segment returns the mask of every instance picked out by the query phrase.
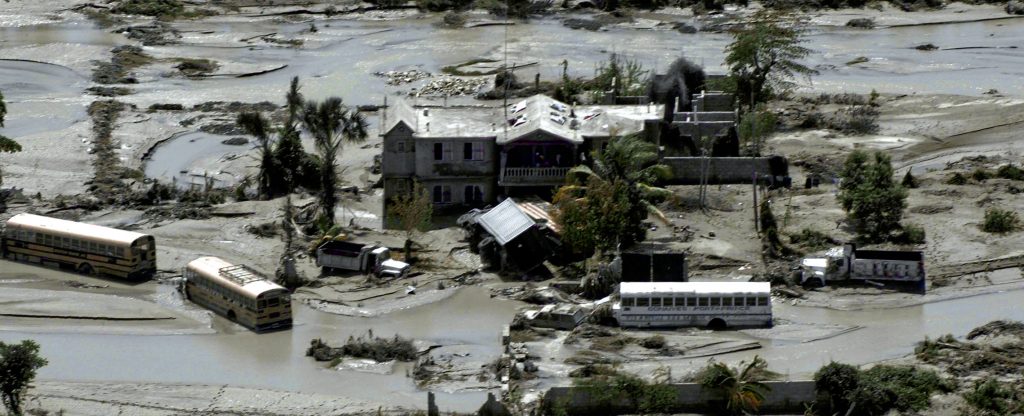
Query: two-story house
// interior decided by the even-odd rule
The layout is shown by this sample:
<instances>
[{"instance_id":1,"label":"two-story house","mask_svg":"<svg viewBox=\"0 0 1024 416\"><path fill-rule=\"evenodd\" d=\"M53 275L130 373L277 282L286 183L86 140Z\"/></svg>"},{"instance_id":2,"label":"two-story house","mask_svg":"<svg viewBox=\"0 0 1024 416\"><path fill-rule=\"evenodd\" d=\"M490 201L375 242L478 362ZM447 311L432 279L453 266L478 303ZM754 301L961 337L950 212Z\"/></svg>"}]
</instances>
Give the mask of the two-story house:
<instances>
[{"instance_id":1,"label":"two-story house","mask_svg":"<svg viewBox=\"0 0 1024 416\"><path fill-rule=\"evenodd\" d=\"M415 180L430 194L436 209L443 211L453 207L483 206L515 191L548 190L563 183L569 168L585 162L591 150L600 148L612 137L634 134L656 135L664 107L658 105L624 105L572 106L543 95L535 95L512 104L507 108L414 106L403 100L389 106L384 115L382 169L386 215L387 204L393 197L410 191Z\"/></svg>"}]
</instances>

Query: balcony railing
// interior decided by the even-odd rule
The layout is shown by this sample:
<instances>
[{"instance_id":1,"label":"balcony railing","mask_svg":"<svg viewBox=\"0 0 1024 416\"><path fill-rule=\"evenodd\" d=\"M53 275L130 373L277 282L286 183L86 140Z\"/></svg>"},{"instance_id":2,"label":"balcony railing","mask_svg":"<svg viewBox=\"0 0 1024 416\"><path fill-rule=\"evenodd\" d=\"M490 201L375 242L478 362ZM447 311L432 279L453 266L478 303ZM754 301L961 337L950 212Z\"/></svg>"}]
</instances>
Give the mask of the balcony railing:
<instances>
[{"instance_id":1,"label":"balcony railing","mask_svg":"<svg viewBox=\"0 0 1024 416\"><path fill-rule=\"evenodd\" d=\"M546 167L542 168L528 167L508 167L503 169L500 181L502 185L513 185L517 184L530 185L556 185L563 182L570 168L568 167Z\"/></svg>"}]
</instances>

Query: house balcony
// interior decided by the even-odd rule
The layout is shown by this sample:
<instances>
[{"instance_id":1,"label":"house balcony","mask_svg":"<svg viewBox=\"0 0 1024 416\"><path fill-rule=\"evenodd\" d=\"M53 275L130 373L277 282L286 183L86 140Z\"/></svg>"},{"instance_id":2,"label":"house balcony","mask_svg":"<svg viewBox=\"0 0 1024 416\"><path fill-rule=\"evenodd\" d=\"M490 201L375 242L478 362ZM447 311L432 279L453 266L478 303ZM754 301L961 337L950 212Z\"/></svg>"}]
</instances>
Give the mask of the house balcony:
<instances>
[{"instance_id":1,"label":"house balcony","mask_svg":"<svg viewBox=\"0 0 1024 416\"><path fill-rule=\"evenodd\" d=\"M570 167L507 167L502 169L499 181L499 185L504 186L555 186L563 184Z\"/></svg>"}]
</instances>

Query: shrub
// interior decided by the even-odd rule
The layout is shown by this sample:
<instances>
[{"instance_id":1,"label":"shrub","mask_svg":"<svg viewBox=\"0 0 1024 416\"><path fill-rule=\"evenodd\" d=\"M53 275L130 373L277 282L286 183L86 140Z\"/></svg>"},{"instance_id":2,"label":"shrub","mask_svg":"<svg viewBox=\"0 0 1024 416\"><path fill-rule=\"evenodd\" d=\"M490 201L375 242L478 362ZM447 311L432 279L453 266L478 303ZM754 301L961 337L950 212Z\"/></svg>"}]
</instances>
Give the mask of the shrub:
<instances>
[{"instance_id":1,"label":"shrub","mask_svg":"<svg viewBox=\"0 0 1024 416\"><path fill-rule=\"evenodd\" d=\"M946 183L950 185L965 185L967 181L965 176L961 172L956 172L947 179Z\"/></svg>"},{"instance_id":2,"label":"shrub","mask_svg":"<svg viewBox=\"0 0 1024 416\"><path fill-rule=\"evenodd\" d=\"M340 348L342 355L360 358L369 358L379 362L383 362L392 360L407 361L415 360L417 355L417 351L411 340L403 338L397 335L392 338L375 337L371 331L364 336L354 337L350 336L345 345Z\"/></svg>"},{"instance_id":3,"label":"shrub","mask_svg":"<svg viewBox=\"0 0 1024 416\"><path fill-rule=\"evenodd\" d=\"M916 177L912 175L911 169L908 169L902 180L901 185L906 188L910 189L914 189L919 187L919 182Z\"/></svg>"},{"instance_id":4,"label":"shrub","mask_svg":"<svg viewBox=\"0 0 1024 416\"><path fill-rule=\"evenodd\" d=\"M914 224L905 224L897 239L901 242L909 244L924 244L926 240L926 232L922 226Z\"/></svg>"},{"instance_id":5,"label":"shrub","mask_svg":"<svg viewBox=\"0 0 1024 416\"><path fill-rule=\"evenodd\" d=\"M667 343L664 337L660 335L657 335L643 339L640 343L641 346L648 349L661 349L665 347Z\"/></svg>"},{"instance_id":6,"label":"shrub","mask_svg":"<svg viewBox=\"0 0 1024 416\"><path fill-rule=\"evenodd\" d=\"M860 380L860 387L877 387L890 393L891 400L891 407L902 412L923 410L929 406L931 393L935 391L950 391L952 386L940 378L935 372L928 370L923 370L913 367L878 365L862 373ZM871 392L871 396L876 396L875 392Z\"/></svg>"},{"instance_id":7,"label":"shrub","mask_svg":"<svg viewBox=\"0 0 1024 416\"><path fill-rule=\"evenodd\" d=\"M858 369L851 365L834 362L831 362L817 371L814 376L815 384L815 389L819 396L827 398L830 413L844 414L849 406L851 395L859 386L860 373Z\"/></svg>"},{"instance_id":8,"label":"shrub","mask_svg":"<svg viewBox=\"0 0 1024 416\"><path fill-rule=\"evenodd\" d=\"M111 9L112 13L163 17L171 17L179 15L184 12L184 6L179 0L123 0Z\"/></svg>"},{"instance_id":9,"label":"shrub","mask_svg":"<svg viewBox=\"0 0 1024 416\"><path fill-rule=\"evenodd\" d=\"M983 182L988 179L992 178L992 173L982 168L976 168L971 174L971 178L976 181Z\"/></svg>"},{"instance_id":10,"label":"shrub","mask_svg":"<svg viewBox=\"0 0 1024 416\"><path fill-rule=\"evenodd\" d=\"M984 232L1003 234L1015 231L1020 227L1020 220L1018 215L1015 211L1004 210L996 208L986 210L984 220L981 228Z\"/></svg>"},{"instance_id":11,"label":"shrub","mask_svg":"<svg viewBox=\"0 0 1024 416\"><path fill-rule=\"evenodd\" d=\"M989 414L1001 415L1008 414L1009 406L1008 401L1012 399L1013 392L1003 386L997 381L989 378L987 381L977 383L972 390L965 394L963 396L968 405Z\"/></svg>"},{"instance_id":12,"label":"shrub","mask_svg":"<svg viewBox=\"0 0 1024 416\"><path fill-rule=\"evenodd\" d=\"M820 231L804 228L797 234L791 235L789 236L791 244L801 245L812 250L822 249L832 245L837 245L838 242L826 234Z\"/></svg>"},{"instance_id":13,"label":"shrub","mask_svg":"<svg viewBox=\"0 0 1024 416\"><path fill-rule=\"evenodd\" d=\"M1010 164L999 167L996 172L996 177L1004 179L1019 180L1024 180L1024 170L1021 169L1011 164Z\"/></svg>"}]
</instances>

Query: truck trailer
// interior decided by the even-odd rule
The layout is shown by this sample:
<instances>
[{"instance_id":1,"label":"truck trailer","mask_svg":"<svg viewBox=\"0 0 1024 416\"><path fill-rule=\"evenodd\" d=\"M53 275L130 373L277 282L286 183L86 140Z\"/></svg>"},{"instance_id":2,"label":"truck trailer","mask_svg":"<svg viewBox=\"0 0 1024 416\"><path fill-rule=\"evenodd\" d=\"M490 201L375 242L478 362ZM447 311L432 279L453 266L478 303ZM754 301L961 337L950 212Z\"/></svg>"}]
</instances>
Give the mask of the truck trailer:
<instances>
[{"instance_id":1,"label":"truck trailer","mask_svg":"<svg viewBox=\"0 0 1024 416\"><path fill-rule=\"evenodd\" d=\"M332 240L321 244L316 250L316 264L326 273L334 269L348 270L374 274L378 276L401 277L408 273L410 265L404 262L392 260L389 248L377 245Z\"/></svg>"},{"instance_id":2,"label":"truck trailer","mask_svg":"<svg viewBox=\"0 0 1024 416\"><path fill-rule=\"evenodd\" d=\"M801 263L801 284L812 282L819 283L824 286L828 281L879 281L912 283L917 282L924 283L926 275L923 254L919 251L901 251L859 250L852 244L836 247L827 251L824 257L804 258Z\"/></svg>"}]
</instances>

